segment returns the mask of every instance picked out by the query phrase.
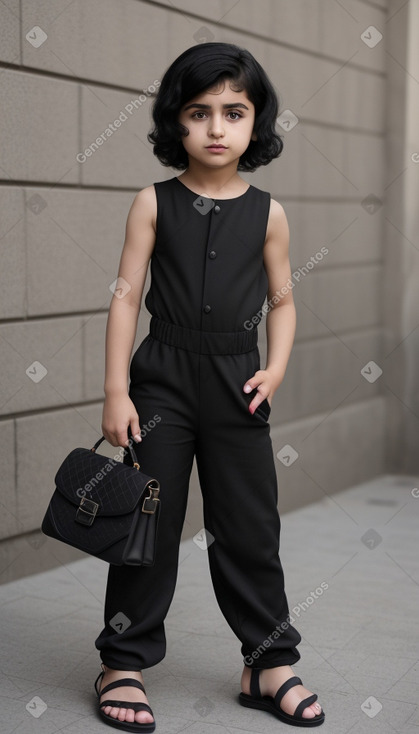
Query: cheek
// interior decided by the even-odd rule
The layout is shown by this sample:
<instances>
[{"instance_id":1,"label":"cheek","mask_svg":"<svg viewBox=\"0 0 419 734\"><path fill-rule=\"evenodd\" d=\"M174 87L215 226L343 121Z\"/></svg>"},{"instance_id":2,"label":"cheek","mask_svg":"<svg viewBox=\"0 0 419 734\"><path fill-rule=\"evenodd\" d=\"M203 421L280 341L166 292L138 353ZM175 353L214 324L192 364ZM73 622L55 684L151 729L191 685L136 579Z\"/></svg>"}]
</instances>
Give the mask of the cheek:
<instances>
[{"instance_id":1,"label":"cheek","mask_svg":"<svg viewBox=\"0 0 419 734\"><path fill-rule=\"evenodd\" d=\"M189 136L182 136L181 139L182 144L186 151L190 151L193 146L193 139L191 139L191 134L187 135Z\"/></svg>"},{"instance_id":2,"label":"cheek","mask_svg":"<svg viewBox=\"0 0 419 734\"><path fill-rule=\"evenodd\" d=\"M202 133L192 126L189 129L189 134L181 138L184 146L186 150L193 148L202 138Z\"/></svg>"}]
</instances>

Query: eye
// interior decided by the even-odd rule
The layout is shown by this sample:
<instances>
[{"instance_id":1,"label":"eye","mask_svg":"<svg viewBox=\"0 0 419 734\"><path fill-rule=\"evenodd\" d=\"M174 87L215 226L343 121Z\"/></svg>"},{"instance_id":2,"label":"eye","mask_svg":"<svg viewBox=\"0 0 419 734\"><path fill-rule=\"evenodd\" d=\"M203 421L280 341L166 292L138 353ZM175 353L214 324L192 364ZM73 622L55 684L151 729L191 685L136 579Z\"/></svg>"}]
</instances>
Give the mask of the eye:
<instances>
[{"instance_id":1,"label":"eye","mask_svg":"<svg viewBox=\"0 0 419 734\"><path fill-rule=\"evenodd\" d=\"M233 115L237 116L233 118L233 121L239 119L240 119L244 116L239 113L240 112L234 111L229 111L227 116ZM192 119L194 118L199 119L204 119L201 117L197 116L201 115L205 116L207 114L203 111L197 111L191 115Z\"/></svg>"}]
</instances>

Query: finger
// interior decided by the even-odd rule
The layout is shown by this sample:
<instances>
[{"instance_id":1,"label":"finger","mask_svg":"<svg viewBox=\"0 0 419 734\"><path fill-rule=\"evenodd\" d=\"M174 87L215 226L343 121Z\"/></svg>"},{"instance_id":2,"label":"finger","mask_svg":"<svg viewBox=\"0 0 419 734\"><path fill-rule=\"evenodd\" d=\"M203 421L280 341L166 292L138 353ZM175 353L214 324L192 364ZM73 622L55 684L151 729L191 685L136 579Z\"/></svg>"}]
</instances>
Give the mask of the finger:
<instances>
[{"instance_id":1,"label":"finger","mask_svg":"<svg viewBox=\"0 0 419 734\"><path fill-rule=\"evenodd\" d=\"M255 375L254 376L247 380L243 387L244 392L249 393L258 386L258 381Z\"/></svg>"},{"instance_id":2,"label":"finger","mask_svg":"<svg viewBox=\"0 0 419 734\"><path fill-rule=\"evenodd\" d=\"M260 389L263 383L261 383L257 388L257 392L256 394L249 404L248 409L249 407L249 411L253 414L257 408L265 399L268 400L269 406L270 404L268 398L268 394L264 396L264 391Z\"/></svg>"},{"instance_id":3,"label":"finger","mask_svg":"<svg viewBox=\"0 0 419 734\"><path fill-rule=\"evenodd\" d=\"M130 439L128 435L128 426L127 428L118 430L115 433L116 438L118 442L118 444L117 445L124 448L129 446L130 442Z\"/></svg>"},{"instance_id":4,"label":"finger","mask_svg":"<svg viewBox=\"0 0 419 734\"><path fill-rule=\"evenodd\" d=\"M117 438L116 434L112 433L110 433L105 429L104 431L102 428L102 433L105 437L106 441L112 446L114 447L118 447L120 445Z\"/></svg>"},{"instance_id":5,"label":"finger","mask_svg":"<svg viewBox=\"0 0 419 734\"><path fill-rule=\"evenodd\" d=\"M255 411L258 406L262 403L265 398L259 394L257 394L254 399L250 402L248 408L252 415Z\"/></svg>"},{"instance_id":6,"label":"finger","mask_svg":"<svg viewBox=\"0 0 419 734\"><path fill-rule=\"evenodd\" d=\"M132 419L130 423L131 433L133 437L136 442L140 442L142 439L140 431L140 427L138 415L136 418Z\"/></svg>"},{"instance_id":7,"label":"finger","mask_svg":"<svg viewBox=\"0 0 419 734\"><path fill-rule=\"evenodd\" d=\"M253 375L253 376L246 381L242 389L247 393L249 393L256 388L259 388L265 378L263 371L257 370Z\"/></svg>"}]
</instances>

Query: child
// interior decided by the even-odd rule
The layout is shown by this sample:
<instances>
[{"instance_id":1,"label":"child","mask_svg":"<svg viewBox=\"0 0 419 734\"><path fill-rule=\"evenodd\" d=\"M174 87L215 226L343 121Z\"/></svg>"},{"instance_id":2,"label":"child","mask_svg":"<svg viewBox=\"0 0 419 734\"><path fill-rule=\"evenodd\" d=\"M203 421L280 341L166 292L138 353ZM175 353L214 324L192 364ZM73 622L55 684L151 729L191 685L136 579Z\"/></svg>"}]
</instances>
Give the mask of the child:
<instances>
[{"instance_id":1,"label":"child","mask_svg":"<svg viewBox=\"0 0 419 734\"><path fill-rule=\"evenodd\" d=\"M283 208L264 191L245 183L236 171L252 171L279 156L284 145L274 129L279 108L273 87L262 67L247 50L231 44L214 42L190 47L174 61L164 75L153 108L154 129L148 136L160 163L185 172L145 188L136 195L129 213L119 271L124 296L112 298L107 325L105 395L102 431L112 446L126 446L132 434L142 471L160 480L161 507L154 567L110 566L105 603L105 626L95 642L103 664L95 685L102 719L123 731L152 732L155 726L152 710L147 703L141 671L164 659L166 648L164 621L175 590L180 539L187 505L188 485L195 454L201 487L210 572L219 607L240 642L244 663L239 701L243 706L267 710L283 721L300 727L323 724L324 711L289 666L299 660L300 633L291 625L279 552L280 520L277 505L278 493L268 419L274 394L283 379L295 335L295 309L291 292L283 288L290 275L287 220ZM151 315L150 330L130 360L147 269L151 258L151 285L144 302ZM269 307L266 317L268 347L266 368L260 369L256 321L267 294ZM118 700L109 700L109 690Z\"/></svg>"}]
</instances>

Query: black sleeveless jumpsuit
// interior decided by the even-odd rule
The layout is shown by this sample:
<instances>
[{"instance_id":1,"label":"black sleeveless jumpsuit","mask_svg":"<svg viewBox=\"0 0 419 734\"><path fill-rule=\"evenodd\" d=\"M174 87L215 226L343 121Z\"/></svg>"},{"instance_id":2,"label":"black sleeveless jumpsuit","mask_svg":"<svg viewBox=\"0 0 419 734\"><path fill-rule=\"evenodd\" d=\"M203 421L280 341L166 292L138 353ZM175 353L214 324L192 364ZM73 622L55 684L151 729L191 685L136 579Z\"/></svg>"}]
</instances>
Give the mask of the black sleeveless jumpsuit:
<instances>
[{"instance_id":1,"label":"black sleeveless jumpsuit","mask_svg":"<svg viewBox=\"0 0 419 734\"><path fill-rule=\"evenodd\" d=\"M131 358L129 394L139 414L143 440L133 444L143 471L159 479L161 503L155 564L151 567L109 566L105 606L105 626L95 642L103 662L113 669L140 670L155 665L166 656L164 621L174 593L178 569L179 544L186 510L190 475L195 454L203 501L204 526L208 534L208 560L215 594L223 615L242 644L241 649L245 665L263 668L295 664L301 657L296 648L302 637L291 624L279 554L280 519L277 506L277 484L268 419L271 407L265 399L252 415L247 409L257 390L244 394L243 385L260 367L256 325L249 329L249 322L262 306L267 292L267 276L262 259L270 204L270 194L251 185L244 194L232 199L215 200L196 194L176 177L154 184L157 198L157 235L151 259L151 284L144 303L151 314L150 331ZM130 463L128 451L124 461Z\"/></svg>"}]
</instances>

